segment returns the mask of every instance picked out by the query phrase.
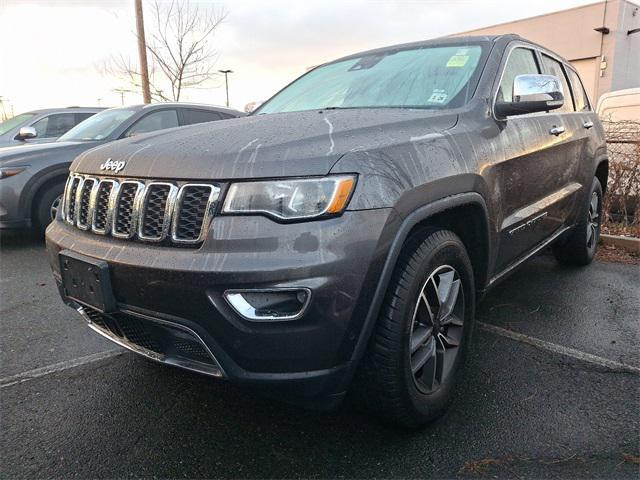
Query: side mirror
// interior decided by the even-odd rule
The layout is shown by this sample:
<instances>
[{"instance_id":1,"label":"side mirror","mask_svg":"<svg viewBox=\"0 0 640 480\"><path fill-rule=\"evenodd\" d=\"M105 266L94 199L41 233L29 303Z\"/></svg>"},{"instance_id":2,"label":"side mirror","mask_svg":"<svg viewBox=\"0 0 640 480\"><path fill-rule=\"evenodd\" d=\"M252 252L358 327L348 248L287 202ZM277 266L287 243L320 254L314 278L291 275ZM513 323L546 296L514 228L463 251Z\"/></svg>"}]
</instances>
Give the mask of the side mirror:
<instances>
[{"instance_id":1,"label":"side mirror","mask_svg":"<svg viewBox=\"0 0 640 480\"><path fill-rule=\"evenodd\" d=\"M24 140L33 138L37 137L37 132L34 127L26 126L21 128L15 138L19 140Z\"/></svg>"},{"instance_id":2,"label":"side mirror","mask_svg":"<svg viewBox=\"0 0 640 480\"><path fill-rule=\"evenodd\" d=\"M512 102L497 102L495 106L495 113L498 118L506 118L507 116L553 110L561 107L564 102L564 96L561 82L557 77L552 75L531 74L519 75L513 81Z\"/></svg>"}]
</instances>

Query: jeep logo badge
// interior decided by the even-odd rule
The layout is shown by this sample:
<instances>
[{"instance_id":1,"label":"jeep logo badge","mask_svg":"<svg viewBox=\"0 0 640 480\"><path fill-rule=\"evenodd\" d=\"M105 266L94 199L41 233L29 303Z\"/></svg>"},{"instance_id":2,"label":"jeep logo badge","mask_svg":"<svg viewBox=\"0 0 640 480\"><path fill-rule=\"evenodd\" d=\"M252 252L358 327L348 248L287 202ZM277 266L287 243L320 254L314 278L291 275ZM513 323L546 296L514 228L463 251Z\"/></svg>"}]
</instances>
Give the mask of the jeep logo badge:
<instances>
[{"instance_id":1,"label":"jeep logo badge","mask_svg":"<svg viewBox=\"0 0 640 480\"><path fill-rule=\"evenodd\" d=\"M126 163L125 161L114 161L110 158L100 165L100 170L110 170L115 172L116 173L120 172L124 167L125 167Z\"/></svg>"}]
</instances>

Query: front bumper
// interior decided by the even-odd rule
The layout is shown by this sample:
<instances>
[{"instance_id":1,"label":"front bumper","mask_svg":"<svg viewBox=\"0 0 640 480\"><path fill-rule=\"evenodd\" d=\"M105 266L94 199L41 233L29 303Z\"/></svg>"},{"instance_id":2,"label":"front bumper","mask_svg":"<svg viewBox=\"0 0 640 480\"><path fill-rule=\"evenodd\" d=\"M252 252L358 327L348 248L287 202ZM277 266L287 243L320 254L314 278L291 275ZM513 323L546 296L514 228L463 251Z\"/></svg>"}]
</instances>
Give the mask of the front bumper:
<instances>
[{"instance_id":1,"label":"front bumper","mask_svg":"<svg viewBox=\"0 0 640 480\"><path fill-rule=\"evenodd\" d=\"M14 176L6 178L0 180L0 229L10 229L28 227L32 224L21 202L21 196L28 180L30 171L26 170Z\"/></svg>"},{"instance_id":2,"label":"front bumper","mask_svg":"<svg viewBox=\"0 0 640 480\"><path fill-rule=\"evenodd\" d=\"M340 394L345 391L352 374L354 348L359 338L389 246L387 231L397 224L398 218L392 209L345 212L341 217L321 221L291 224L280 224L263 217L215 217L203 246L193 249L159 246L98 236L56 221L47 229L47 246L50 261L57 283L61 281L58 253L64 249L106 261L109 265L112 287L119 310L183 326L194 332L211 352L226 378L241 384L288 390L294 395L310 397ZM276 289L280 288L305 288L311 290L311 300L302 317L286 322L251 322L238 315L223 298L224 291L231 289Z\"/></svg>"}]
</instances>

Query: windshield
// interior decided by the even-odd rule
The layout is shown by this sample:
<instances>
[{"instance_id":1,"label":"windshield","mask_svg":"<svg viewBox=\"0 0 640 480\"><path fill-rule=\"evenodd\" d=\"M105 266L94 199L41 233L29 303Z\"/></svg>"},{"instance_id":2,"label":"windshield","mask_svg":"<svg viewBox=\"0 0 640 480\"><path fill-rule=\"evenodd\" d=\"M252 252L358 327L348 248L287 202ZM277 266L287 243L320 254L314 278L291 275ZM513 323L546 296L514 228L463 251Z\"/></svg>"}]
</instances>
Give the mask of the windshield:
<instances>
[{"instance_id":1,"label":"windshield","mask_svg":"<svg viewBox=\"0 0 640 480\"><path fill-rule=\"evenodd\" d=\"M0 135L4 134L23 123L30 118L34 116L34 114L28 113L23 113L25 114L20 114L5 121L0 124Z\"/></svg>"},{"instance_id":2,"label":"windshield","mask_svg":"<svg viewBox=\"0 0 640 480\"><path fill-rule=\"evenodd\" d=\"M477 78L472 79L478 68L483 48L479 45L458 45L395 50L355 57L318 67L294 82L273 97L255 113L260 114L334 108L400 107L407 108L454 108L465 104L473 92Z\"/></svg>"},{"instance_id":3,"label":"windshield","mask_svg":"<svg viewBox=\"0 0 640 480\"><path fill-rule=\"evenodd\" d=\"M81 141L102 140L108 137L111 133L136 112L135 110L119 109L105 110L94 115L80 123L59 138L57 142L68 141Z\"/></svg>"}]
</instances>

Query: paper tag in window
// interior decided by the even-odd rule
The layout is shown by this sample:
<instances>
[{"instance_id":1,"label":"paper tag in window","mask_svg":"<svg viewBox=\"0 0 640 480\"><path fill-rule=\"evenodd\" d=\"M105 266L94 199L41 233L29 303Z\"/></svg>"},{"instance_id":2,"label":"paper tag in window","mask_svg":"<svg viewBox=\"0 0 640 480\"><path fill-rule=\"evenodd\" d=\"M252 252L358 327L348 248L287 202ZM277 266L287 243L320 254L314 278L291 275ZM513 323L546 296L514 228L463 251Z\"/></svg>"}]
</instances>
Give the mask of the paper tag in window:
<instances>
[{"instance_id":1,"label":"paper tag in window","mask_svg":"<svg viewBox=\"0 0 640 480\"><path fill-rule=\"evenodd\" d=\"M451 56L446 65L447 68L459 68L464 67L467 63L469 59L469 55L460 55L456 54L456 55Z\"/></svg>"},{"instance_id":2,"label":"paper tag in window","mask_svg":"<svg viewBox=\"0 0 640 480\"><path fill-rule=\"evenodd\" d=\"M443 103L447 100L448 96L445 90L439 89L434 89L431 96L429 97L428 102L431 103L436 103L441 104Z\"/></svg>"}]
</instances>

